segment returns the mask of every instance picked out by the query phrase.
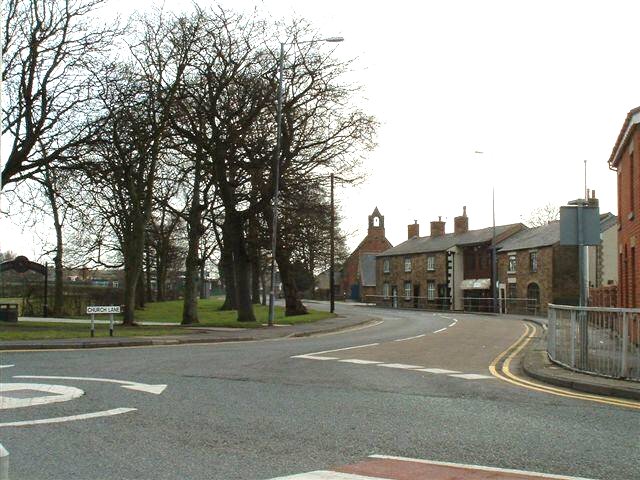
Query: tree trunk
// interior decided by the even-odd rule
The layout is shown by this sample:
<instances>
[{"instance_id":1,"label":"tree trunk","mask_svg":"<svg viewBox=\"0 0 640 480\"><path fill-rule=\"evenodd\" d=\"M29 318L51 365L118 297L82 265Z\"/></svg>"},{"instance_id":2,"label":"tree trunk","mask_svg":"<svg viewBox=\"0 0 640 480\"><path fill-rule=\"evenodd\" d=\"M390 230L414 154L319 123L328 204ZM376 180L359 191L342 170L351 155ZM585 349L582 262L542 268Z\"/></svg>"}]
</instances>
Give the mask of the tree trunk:
<instances>
[{"instance_id":1,"label":"tree trunk","mask_svg":"<svg viewBox=\"0 0 640 480\"><path fill-rule=\"evenodd\" d=\"M260 270L260 281L262 286L261 299L261 304L266 306L267 304L267 288L265 270L266 269L262 268Z\"/></svg>"},{"instance_id":2,"label":"tree trunk","mask_svg":"<svg viewBox=\"0 0 640 480\"><path fill-rule=\"evenodd\" d=\"M233 210L226 213L229 221L225 221L227 234L230 238L225 238L225 244L231 243L235 270L235 288L237 307L237 321L242 322L256 322L252 304L250 280L250 263L246 247L246 241L243 229L241 216Z\"/></svg>"},{"instance_id":3,"label":"tree trunk","mask_svg":"<svg viewBox=\"0 0 640 480\"><path fill-rule=\"evenodd\" d=\"M61 316L64 312L63 275L63 239L62 224L59 211L54 183L54 179L52 178L50 169L46 167L45 174L45 180L44 184L47 197L49 201L53 216L56 239L56 255L54 259L54 299L53 316Z\"/></svg>"},{"instance_id":4,"label":"tree trunk","mask_svg":"<svg viewBox=\"0 0 640 480\"><path fill-rule=\"evenodd\" d=\"M233 253L227 241L223 239L221 251L221 267L225 290L225 300L220 310L234 310L237 308L236 295L236 274L233 259Z\"/></svg>"},{"instance_id":5,"label":"tree trunk","mask_svg":"<svg viewBox=\"0 0 640 480\"><path fill-rule=\"evenodd\" d=\"M200 299L204 299L209 297L207 285L205 275L205 259L201 258L199 263L200 271Z\"/></svg>"},{"instance_id":6,"label":"tree trunk","mask_svg":"<svg viewBox=\"0 0 640 480\"><path fill-rule=\"evenodd\" d=\"M284 292L286 308L285 309L285 316L289 316L302 315L308 313L306 308L298 297L298 291L295 280L295 276L291 270L291 264L287 254L283 252L285 250L281 248L277 250L276 257Z\"/></svg>"},{"instance_id":7,"label":"tree trunk","mask_svg":"<svg viewBox=\"0 0 640 480\"><path fill-rule=\"evenodd\" d=\"M145 278L146 294L146 298L148 302L153 302L153 297L151 271L151 264L150 247L148 243L146 243L145 248Z\"/></svg>"},{"instance_id":8,"label":"tree trunk","mask_svg":"<svg viewBox=\"0 0 640 480\"><path fill-rule=\"evenodd\" d=\"M131 232L126 236L125 243L124 259L125 277L124 295L125 301L125 308L123 318L123 325L133 326L135 322L135 309L137 297L137 291L139 284L144 252L144 227L145 223L144 218L138 218L137 216L132 219Z\"/></svg>"},{"instance_id":9,"label":"tree trunk","mask_svg":"<svg viewBox=\"0 0 640 480\"><path fill-rule=\"evenodd\" d=\"M194 174L193 195L188 216L188 251L186 261L186 267L184 293L183 314L182 325L199 323L198 313L197 309L198 305L198 282L199 258L198 258L200 239L203 233L201 222L203 207L200 202L200 185L202 173L201 169L202 153L200 149L196 154L194 168Z\"/></svg>"}]
</instances>

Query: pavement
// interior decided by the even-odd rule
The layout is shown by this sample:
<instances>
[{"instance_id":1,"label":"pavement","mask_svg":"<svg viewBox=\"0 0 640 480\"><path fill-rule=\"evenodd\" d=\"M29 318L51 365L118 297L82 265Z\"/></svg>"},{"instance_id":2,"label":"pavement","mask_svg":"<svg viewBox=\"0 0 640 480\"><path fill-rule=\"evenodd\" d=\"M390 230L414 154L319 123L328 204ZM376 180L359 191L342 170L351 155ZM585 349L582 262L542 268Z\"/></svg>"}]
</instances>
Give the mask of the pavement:
<instances>
[{"instance_id":1,"label":"pavement","mask_svg":"<svg viewBox=\"0 0 640 480\"><path fill-rule=\"evenodd\" d=\"M258 328L184 327L194 332L189 334L139 337L117 337L118 328L116 324L114 337L103 337L67 339L0 341L0 351L21 350L56 349L127 347L163 345L173 345L199 343L211 343L266 340L291 337L300 337L314 335L325 334L366 325L376 321L372 316L353 314L346 316L340 316L311 323ZM88 323L84 320L62 319L49 319L49 321L61 321L71 323ZM155 322L148 325L177 325Z\"/></svg>"},{"instance_id":2,"label":"pavement","mask_svg":"<svg viewBox=\"0 0 640 480\"><path fill-rule=\"evenodd\" d=\"M636 480L640 456L636 438L640 403L587 398L587 394L558 395L520 380L520 355L510 355L532 329L522 319L394 310L337 305L337 312L345 317L376 318L382 320L324 335L281 338L277 341L225 342L144 348L8 351L0 353L0 436L10 458L9 479L75 478L260 480L285 477L317 479L362 477L409 480L442 478L480 479L481 472L492 472L491 478L565 478L557 475L612 480ZM397 463L399 458L423 460L410 462L411 472ZM451 476L450 468L464 469L465 475Z\"/></svg>"}]
</instances>

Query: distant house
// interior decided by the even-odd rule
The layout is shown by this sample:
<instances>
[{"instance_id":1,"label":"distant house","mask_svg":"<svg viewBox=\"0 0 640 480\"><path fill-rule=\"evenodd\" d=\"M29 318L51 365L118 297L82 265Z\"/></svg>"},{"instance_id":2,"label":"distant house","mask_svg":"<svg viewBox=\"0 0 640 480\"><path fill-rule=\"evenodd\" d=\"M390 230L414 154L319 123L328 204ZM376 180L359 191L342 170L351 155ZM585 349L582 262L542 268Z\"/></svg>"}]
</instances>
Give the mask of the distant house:
<instances>
[{"instance_id":1,"label":"distant house","mask_svg":"<svg viewBox=\"0 0 640 480\"><path fill-rule=\"evenodd\" d=\"M589 247L589 287L594 288L616 285L618 281L618 261L617 257L618 243L618 217L609 212L600 215L600 227L602 244Z\"/></svg>"},{"instance_id":2,"label":"distant house","mask_svg":"<svg viewBox=\"0 0 640 480\"><path fill-rule=\"evenodd\" d=\"M365 295L375 292L375 275L370 275L372 264L371 255L384 251L392 247L392 244L386 239L385 235L384 218L376 207L372 213L368 218L368 231L367 235L350 255L343 265L342 270L342 276L340 286L341 291L340 294L346 298L354 300L366 301Z\"/></svg>"},{"instance_id":3,"label":"distant house","mask_svg":"<svg viewBox=\"0 0 640 480\"><path fill-rule=\"evenodd\" d=\"M476 230L468 230L469 220L464 206L463 215L454 218L454 233L445 233L445 223L441 219L431 222L430 236L419 237L419 224L408 225L408 240L377 255L376 260L376 275L377 303L386 306L405 308L429 308L463 310L492 310L491 286L492 282L491 261L491 246L493 235L493 227ZM496 242L503 241L523 229L525 225L517 224L495 226Z\"/></svg>"},{"instance_id":4,"label":"distant house","mask_svg":"<svg viewBox=\"0 0 640 480\"><path fill-rule=\"evenodd\" d=\"M549 303L570 304L577 305L579 298L578 252L577 246L560 246L560 221L554 221L539 227L524 229L498 244L498 277L500 290L501 310L506 313L545 313Z\"/></svg>"},{"instance_id":5,"label":"distant house","mask_svg":"<svg viewBox=\"0 0 640 480\"><path fill-rule=\"evenodd\" d=\"M315 278L315 285L313 294L313 298L327 300L330 298L330 268L318 274ZM340 288L342 277L342 273L339 271L334 271L334 287L336 290Z\"/></svg>"}]
</instances>

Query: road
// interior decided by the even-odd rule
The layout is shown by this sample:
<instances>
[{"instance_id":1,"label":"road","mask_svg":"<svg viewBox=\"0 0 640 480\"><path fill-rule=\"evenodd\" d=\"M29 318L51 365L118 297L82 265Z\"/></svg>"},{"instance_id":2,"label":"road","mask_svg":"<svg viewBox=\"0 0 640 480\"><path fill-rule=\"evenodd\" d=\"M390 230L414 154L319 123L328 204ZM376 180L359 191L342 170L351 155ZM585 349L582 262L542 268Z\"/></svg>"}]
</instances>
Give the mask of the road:
<instances>
[{"instance_id":1,"label":"road","mask_svg":"<svg viewBox=\"0 0 640 480\"><path fill-rule=\"evenodd\" d=\"M425 313L338 305L338 313L378 317L381 323L345 332L312 337L244 343L66 351L1 353L0 376L3 384L28 383L21 392L16 386L2 395L11 398L12 407L0 410L0 442L10 453L10 478L237 479L267 479L355 464L377 454L611 480L638 480L640 410L553 395L499 380L489 372L494 359L520 339L527 328L523 321L487 316Z\"/></svg>"}]
</instances>

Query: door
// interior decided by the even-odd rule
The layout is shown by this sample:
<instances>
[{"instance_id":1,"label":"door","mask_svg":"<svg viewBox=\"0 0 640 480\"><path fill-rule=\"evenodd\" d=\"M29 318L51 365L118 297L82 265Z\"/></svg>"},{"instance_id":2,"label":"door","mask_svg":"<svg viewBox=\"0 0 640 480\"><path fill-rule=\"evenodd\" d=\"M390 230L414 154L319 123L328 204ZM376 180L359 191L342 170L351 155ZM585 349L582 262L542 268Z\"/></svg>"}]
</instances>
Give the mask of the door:
<instances>
[{"instance_id":1,"label":"door","mask_svg":"<svg viewBox=\"0 0 640 480\"><path fill-rule=\"evenodd\" d=\"M395 308L399 307L398 306L398 291L397 286L393 286L391 290L392 303L392 307Z\"/></svg>"},{"instance_id":2,"label":"door","mask_svg":"<svg viewBox=\"0 0 640 480\"><path fill-rule=\"evenodd\" d=\"M418 285L414 285L413 292L413 300L414 308L419 308L419 302L420 290L420 286Z\"/></svg>"}]
</instances>

